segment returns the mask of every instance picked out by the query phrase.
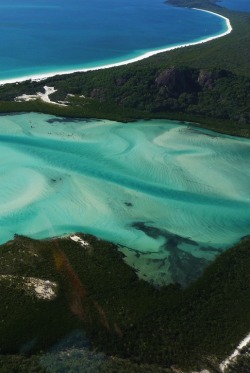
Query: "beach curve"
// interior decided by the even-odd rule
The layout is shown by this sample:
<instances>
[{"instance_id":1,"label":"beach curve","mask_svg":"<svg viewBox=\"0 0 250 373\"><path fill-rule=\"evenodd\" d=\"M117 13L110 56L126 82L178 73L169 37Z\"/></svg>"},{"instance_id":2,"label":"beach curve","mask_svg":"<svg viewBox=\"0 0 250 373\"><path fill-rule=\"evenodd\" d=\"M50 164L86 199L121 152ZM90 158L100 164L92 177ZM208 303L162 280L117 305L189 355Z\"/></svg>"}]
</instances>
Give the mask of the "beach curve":
<instances>
[{"instance_id":1,"label":"beach curve","mask_svg":"<svg viewBox=\"0 0 250 373\"><path fill-rule=\"evenodd\" d=\"M226 17L220 14L210 11L202 9L196 8L191 8L191 9L212 14L220 18L224 19L227 29L221 33L216 35L210 36L200 40L188 43L177 45L143 53L142 55L126 60L119 62L114 63L95 67L84 68L78 69L71 69L63 71L56 71L48 73L31 75L18 78L4 79L0 80L0 86L7 84L17 84L29 80L36 81L40 81L58 75L64 75L71 74L79 72L84 72L100 70L126 65L140 61L158 54L167 52L173 50L182 48L201 44L223 37L231 33L233 30L230 20Z\"/></svg>"}]
</instances>

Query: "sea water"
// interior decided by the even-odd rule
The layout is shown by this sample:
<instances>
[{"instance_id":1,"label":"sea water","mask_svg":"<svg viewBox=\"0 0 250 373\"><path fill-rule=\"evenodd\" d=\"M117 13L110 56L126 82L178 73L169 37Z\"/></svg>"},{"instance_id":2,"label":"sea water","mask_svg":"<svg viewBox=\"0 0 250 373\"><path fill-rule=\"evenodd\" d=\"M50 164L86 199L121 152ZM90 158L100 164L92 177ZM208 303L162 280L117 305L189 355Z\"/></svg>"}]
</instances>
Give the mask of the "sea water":
<instances>
[{"instance_id":1,"label":"sea water","mask_svg":"<svg viewBox=\"0 0 250 373\"><path fill-rule=\"evenodd\" d=\"M103 120L78 120L59 118L48 115L31 113L1 116L0 150L2 155L0 162L0 243L12 239L15 233L37 238L44 238L80 232L90 233L120 245L128 263L136 268L140 276L156 283L178 282L185 284L197 277L202 271L218 254L250 232L250 192L249 188L250 166L250 140L234 138L195 128L188 124L164 120L141 121L125 124Z\"/></svg>"},{"instance_id":2,"label":"sea water","mask_svg":"<svg viewBox=\"0 0 250 373\"><path fill-rule=\"evenodd\" d=\"M225 7L226 7L233 10L246 12L250 12L250 0L223 0L218 2L218 5Z\"/></svg>"},{"instance_id":3,"label":"sea water","mask_svg":"<svg viewBox=\"0 0 250 373\"><path fill-rule=\"evenodd\" d=\"M1 0L0 9L0 43L1 47L0 62L0 80L56 72L101 66L115 63L138 57L149 51L154 51L167 47L185 44L223 33L227 28L225 20L213 14L192 9L167 6L162 0L93 0L89 1L85 0Z\"/></svg>"}]
</instances>

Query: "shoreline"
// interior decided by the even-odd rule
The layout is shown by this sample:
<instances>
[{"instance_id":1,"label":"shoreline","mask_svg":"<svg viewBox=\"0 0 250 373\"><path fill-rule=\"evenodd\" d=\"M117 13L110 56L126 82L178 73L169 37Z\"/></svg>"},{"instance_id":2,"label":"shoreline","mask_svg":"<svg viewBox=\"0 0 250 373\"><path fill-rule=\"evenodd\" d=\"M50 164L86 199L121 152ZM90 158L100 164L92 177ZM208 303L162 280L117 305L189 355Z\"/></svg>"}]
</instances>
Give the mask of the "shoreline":
<instances>
[{"instance_id":1,"label":"shoreline","mask_svg":"<svg viewBox=\"0 0 250 373\"><path fill-rule=\"evenodd\" d=\"M224 373L226 368L233 362L235 362L237 357L241 354L242 349L247 346L250 342L250 332L239 344L231 355L220 364L220 369L222 373Z\"/></svg>"},{"instance_id":2,"label":"shoreline","mask_svg":"<svg viewBox=\"0 0 250 373\"><path fill-rule=\"evenodd\" d=\"M169 47L147 52L137 57L133 58L123 61L95 67L75 69L71 69L63 71L37 74L33 75L16 78L4 79L0 80L0 86L7 84L17 84L28 80L35 81L40 81L58 75L65 75L84 72L101 70L126 65L140 61L158 54L178 49L187 47L201 44L220 38L227 35L231 33L233 29L230 22L229 18L226 17L214 12L202 9L196 8L191 9L212 14L220 18L224 19L227 27L226 31L225 31L220 34L212 36L206 38L201 40L179 45Z\"/></svg>"}]
</instances>

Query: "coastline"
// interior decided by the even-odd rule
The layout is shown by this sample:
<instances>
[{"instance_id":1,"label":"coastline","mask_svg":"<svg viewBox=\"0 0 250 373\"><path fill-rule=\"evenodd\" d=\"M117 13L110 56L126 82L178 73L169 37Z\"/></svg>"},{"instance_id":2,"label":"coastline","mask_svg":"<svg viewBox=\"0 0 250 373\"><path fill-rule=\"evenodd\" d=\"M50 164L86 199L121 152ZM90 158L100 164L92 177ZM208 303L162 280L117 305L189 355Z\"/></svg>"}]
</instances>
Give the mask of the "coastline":
<instances>
[{"instance_id":1,"label":"coastline","mask_svg":"<svg viewBox=\"0 0 250 373\"><path fill-rule=\"evenodd\" d=\"M250 332L239 344L231 355L220 364L220 369L222 373L224 373L226 368L233 362L235 362L237 358L241 353L243 348L247 346L250 342Z\"/></svg>"},{"instance_id":2,"label":"coastline","mask_svg":"<svg viewBox=\"0 0 250 373\"><path fill-rule=\"evenodd\" d=\"M231 33L233 29L230 22L229 18L226 17L214 12L202 9L196 8L191 8L195 10L212 14L220 18L224 19L227 29L220 34L212 36L206 38L201 40L179 45L169 47L147 52L137 57L127 60L111 64L95 67L86 68L78 69L71 69L63 71L57 71L49 73L44 73L17 78L5 79L0 80L0 86L7 84L17 84L28 80L35 81L40 81L58 75L64 75L83 72L93 71L107 69L121 66L126 65L140 61L158 54L178 49L187 47L201 44L223 37Z\"/></svg>"}]
</instances>

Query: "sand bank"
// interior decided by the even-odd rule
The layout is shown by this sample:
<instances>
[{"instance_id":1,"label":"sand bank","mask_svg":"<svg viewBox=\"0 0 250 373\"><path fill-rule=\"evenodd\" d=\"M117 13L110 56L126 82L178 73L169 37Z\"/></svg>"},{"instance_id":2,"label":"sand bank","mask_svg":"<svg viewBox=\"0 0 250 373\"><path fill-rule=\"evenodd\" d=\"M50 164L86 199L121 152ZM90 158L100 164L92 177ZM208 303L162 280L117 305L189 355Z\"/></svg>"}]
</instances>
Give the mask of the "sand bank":
<instances>
[{"instance_id":1,"label":"sand bank","mask_svg":"<svg viewBox=\"0 0 250 373\"><path fill-rule=\"evenodd\" d=\"M36 113L23 114L1 115L0 152L5 155L0 164L1 181L0 186L0 208L1 230L0 243L13 239L15 233L34 238L44 238L69 235L68 241L86 250L89 239L75 232L84 232L131 249L130 257L133 264L147 275L147 279L157 284L170 283L169 279L183 283L190 280L190 265L196 274L219 253L249 233L250 221L249 211L250 139L233 138L221 135L208 136L206 131L199 130L199 135L189 127L165 120L139 121L132 124L95 120L74 120ZM185 255L185 263L179 267L179 258ZM8 215L8 205L12 208Z\"/></svg>"},{"instance_id":2,"label":"sand bank","mask_svg":"<svg viewBox=\"0 0 250 373\"><path fill-rule=\"evenodd\" d=\"M57 91L54 87L52 87L44 86L45 93L38 92L34 95L30 95L24 94L15 98L15 101L18 102L29 101L33 101L39 99L47 103L50 103L55 104L61 106L67 106L66 104L53 101L50 100L49 96Z\"/></svg>"},{"instance_id":3,"label":"sand bank","mask_svg":"<svg viewBox=\"0 0 250 373\"><path fill-rule=\"evenodd\" d=\"M75 242L77 242L81 244L81 246L87 246L90 244L86 241L82 240L79 236L73 235L74 236L70 236L70 239L74 241Z\"/></svg>"},{"instance_id":4,"label":"sand bank","mask_svg":"<svg viewBox=\"0 0 250 373\"><path fill-rule=\"evenodd\" d=\"M92 71L111 68L112 67L116 67L129 64L143 60L157 54L181 48L202 44L224 36L230 34L233 30L229 19L217 13L201 9L195 8L191 8L202 12L206 12L214 15L225 20L226 26L226 30L220 34L208 37L201 40L169 47L164 48L157 50L147 52L137 57L127 60L111 64L101 66L71 70L71 69L63 71L56 71L48 73L45 73L17 78L5 79L0 80L0 85L11 83L16 83L28 80L38 81L43 80L56 75L60 75L71 74L77 72L83 72Z\"/></svg>"}]
</instances>

